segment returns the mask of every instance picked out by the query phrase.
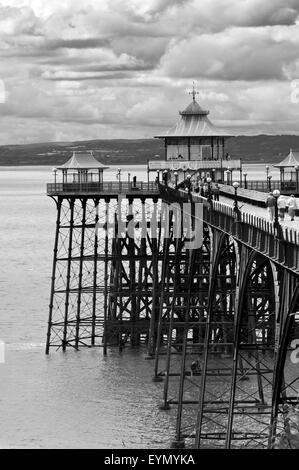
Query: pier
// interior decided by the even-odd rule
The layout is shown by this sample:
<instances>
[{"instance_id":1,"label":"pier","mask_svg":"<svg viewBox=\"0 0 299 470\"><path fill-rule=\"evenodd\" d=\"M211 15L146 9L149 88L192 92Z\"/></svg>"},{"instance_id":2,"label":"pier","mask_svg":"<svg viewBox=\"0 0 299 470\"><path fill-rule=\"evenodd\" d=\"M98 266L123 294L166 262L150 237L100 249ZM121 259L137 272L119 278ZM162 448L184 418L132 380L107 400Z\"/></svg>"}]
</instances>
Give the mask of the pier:
<instances>
[{"instance_id":1,"label":"pier","mask_svg":"<svg viewBox=\"0 0 299 470\"><path fill-rule=\"evenodd\" d=\"M175 407L177 417L173 448L274 448L287 430L286 415L299 404L299 380L297 350L299 343L299 222L279 221L276 201L274 221L269 221L264 203L266 196L264 192L243 188L240 161L234 167L239 177L236 185L227 170L228 160L224 160L223 137L204 145L201 151L221 160L216 166L214 159L196 162L191 173L192 161L174 162L167 160L167 152L173 152L173 134L167 138L165 167L149 168L158 174L155 181L126 183L103 181L103 166L90 155L76 155L60 169L62 180L49 184L46 190L57 206L57 214L46 352L55 349L102 347L105 355L111 346L122 350L126 344L135 347L146 346L147 358L153 360L153 380L161 383L161 414ZM193 97L193 102L182 114L182 120L195 119L206 119L207 113L196 104ZM204 170L208 187L207 197L201 196L196 185ZM197 145L191 138L182 137L186 145L181 151L190 156ZM220 201L213 200L211 190L219 181Z\"/></svg>"},{"instance_id":2,"label":"pier","mask_svg":"<svg viewBox=\"0 0 299 470\"><path fill-rule=\"evenodd\" d=\"M175 441L178 445L186 440L194 444L209 446L215 439L225 447L238 446L238 442L259 447L270 447L283 418L284 405L297 403L298 377L292 377L289 384L284 377L284 370L290 366L290 344L298 328L299 292L299 232L287 226L278 228L264 217L255 216L256 206L236 213L232 204L213 201L209 203L197 194L161 184L143 185L142 194L130 193L126 197L127 208L126 227L134 213L138 213L142 230L148 230L146 237L133 239L125 236L119 239L109 237L109 214L117 211L113 199L120 193L109 183L88 195L85 188L75 196L77 189L48 186L49 195L56 198L58 214L47 350L54 348L103 346L105 354L108 346L116 346L121 350L128 341L134 346L147 343L149 357L154 357L154 379L164 381L163 408L167 410L171 406L178 407L178 420ZM163 224L157 224L155 238L150 231L149 219L162 201L169 204L187 202L203 204L203 242L201 248L193 250L185 249L185 241L171 238L171 220L168 226L169 232L167 237L161 232ZM201 367L199 373L192 374L191 363L200 358ZM257 416L262 425L254 434L248 431L256 422ZM100 220L103 226L94 240L95 226ZM215 383L220 389L215 393ZM137 223L136 234L140 231Z\"/></svg>"}]
</instances>

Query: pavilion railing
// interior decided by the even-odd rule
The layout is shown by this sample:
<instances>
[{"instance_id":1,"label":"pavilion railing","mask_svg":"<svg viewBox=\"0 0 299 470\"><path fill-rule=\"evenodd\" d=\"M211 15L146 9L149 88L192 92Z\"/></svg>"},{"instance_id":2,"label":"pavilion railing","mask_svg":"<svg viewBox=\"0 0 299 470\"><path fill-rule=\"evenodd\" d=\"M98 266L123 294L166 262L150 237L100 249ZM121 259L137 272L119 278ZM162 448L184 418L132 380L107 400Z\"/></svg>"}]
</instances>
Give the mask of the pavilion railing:
<instances>
[{"instance_id":1,"label":"pavilion railing","mask_svg":"<svg viewBox=\"0 0 299 470\"><path fill-rule=\"evenodd\" d=\"M89 194L102 193L129 193L142 192L158 194L158 187L156 182L142 182L137 181L136 183L132 182L98 182L76 183L47 183L47 194L50 195L76 194L85 193Z\"/></svg>"},{"instance_id":2,"label":"pavilion railing","mask_svg":"<svg viewBox=\"0 0 299 470\"><path fill-rule=\"evenodd\" d=\"M238 170L242 167L242 163L240 159L234 160L188 160L172 159L174 160L152 160L148 161L148 167L149 171L160 170L164 170L177 171L175 170L191 171L204 170L214 168L215 170L220 169L224 169L229 168L232 170Z\"/></svg>"}]
</instances>

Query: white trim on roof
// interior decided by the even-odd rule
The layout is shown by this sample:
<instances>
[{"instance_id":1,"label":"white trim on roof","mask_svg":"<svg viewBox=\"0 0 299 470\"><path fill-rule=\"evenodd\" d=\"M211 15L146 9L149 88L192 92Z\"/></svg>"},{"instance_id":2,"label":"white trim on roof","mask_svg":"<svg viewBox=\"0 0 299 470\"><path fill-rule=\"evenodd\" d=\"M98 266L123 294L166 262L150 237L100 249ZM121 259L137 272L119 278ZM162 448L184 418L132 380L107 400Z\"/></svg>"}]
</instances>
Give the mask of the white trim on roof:
<instances>
[{"instance_id":1,"label":"white trim on roof","mask_svg":"<svg viewBox=\"0 0 299 470\"><path fill-rule=\"evenodd\" d=\"M92 151L74 151L72 156L65 164L58 168L59 170L74 169L100 169L104 170L110 167L104 165L95 158Z\"/></svg>"}]
</instances>

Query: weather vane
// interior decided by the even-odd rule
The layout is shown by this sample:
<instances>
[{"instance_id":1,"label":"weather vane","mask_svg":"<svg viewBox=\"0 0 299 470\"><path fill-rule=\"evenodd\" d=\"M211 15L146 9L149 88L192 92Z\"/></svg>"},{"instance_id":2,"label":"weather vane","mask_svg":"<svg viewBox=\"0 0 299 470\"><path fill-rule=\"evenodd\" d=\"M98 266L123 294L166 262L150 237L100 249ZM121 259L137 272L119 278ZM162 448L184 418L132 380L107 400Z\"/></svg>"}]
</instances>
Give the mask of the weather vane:
<instances>
[{"instance_id":1,"label":"weather vane","mask_svg":"<svg viewBox=\"0 0 299 470\"><path fill-rule=\"evenodd\" d=\"M193 88L191 92L188 93L191 94L193 97L193 101L195 101L195 98L196 94L199 94L199 92L195 90L195 84L193 80Z\"/></svg>"}]
</instances>

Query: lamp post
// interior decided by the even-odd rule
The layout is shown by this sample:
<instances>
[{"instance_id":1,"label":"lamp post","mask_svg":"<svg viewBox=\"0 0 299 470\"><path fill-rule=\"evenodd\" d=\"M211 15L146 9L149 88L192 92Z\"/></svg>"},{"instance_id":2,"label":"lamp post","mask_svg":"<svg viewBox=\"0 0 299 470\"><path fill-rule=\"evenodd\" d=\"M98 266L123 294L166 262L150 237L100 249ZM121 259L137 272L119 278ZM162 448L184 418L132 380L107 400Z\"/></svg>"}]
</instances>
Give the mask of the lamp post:
<instances>
[{"instance_id":1,"label":"lamp post","mask_svg":"<svg viewBox=\"0 0 299 470\"><path fill-rule=\"evenodd\" d=\"M244 189L247 189L247 173L242 174L244 175Z\"/></svg>"},{"instance_id":2,"label":"lamp post","mask_svg":"<svg viewBox=\"0 0 299 470\"><path fill-rule=\"evenodd\" d=\"M54 183L56 187L57 177L57 168L53 168L53 171L52 169L54 176Z\"/></svg>"},{"instance_id":3,"label":"lamp post","mask_svg":"<svg viewBox=\"0 0 299 470\"><path fill-rule=\"evenodd\" d=\"M177 187L178 181L178 172L176 171L174 172L175 182L175 187Z\"/></svg>"},{"instance_id":4,"label":"lamp post","mask_svg":"<svg viewBox=\"0 0 299 470\"><path fill-rule=\"evenodd\" d=\"M234 212L237 214L239 214L240 210L239 212L238 202L237 191L239 187L239 182L235 181L233 184L234 190L235 190L234 197Z\"/></svg>"},{"instance_id":5,"label":"lamp post","mask_svg":"<svg viewBox=\"0 0 299 470\"><path fill-rule=\"evenodd\" d=\"M295 176L296 180L295 178L296 186L296 193L298 193L298 174L299 166L297 165L294 166L295 172Z\"/></svg>"},{"instance_id":6,"label":"lamp post","mask_svg":"<svg viewBox=\"0 0 299 470\"><path fill-rule=\"evenodd\" d=\"M270 191L271 191L270 187L271 185L271 181L270 183L271 176L269 176L269 165L266 165L266 170L267 186L267 190Z\"/></svg>"},{"instance_id":7,"label":"lamp post","mask_svg":"<svg viewBox=\"0 0 299 470\"><path fill-rule=\"evenodd\" d=\"M121 168L118 168L117 171L117 178L119 182L119 189L121 189Z\"/></svg>"},{"instance_id":8,"label":"lamp post","mask_svg":"<svg viewBox=\"0 0 299 470\"><path fill-rule=\"evenodd\" d=\"M165 169L163 172L163 181L165 185L167 185L167 181L168 171Z\"/></svg>"},{"instance_id":9,"label":"lamp post","mask_svg":"<svg viewBox=\"0 0 299 470\"><path fill-rule=\"evenodd\" d=\"M228 168L225 173L226 173L227 179L227 185L230 185L230 174L231 172Z\"/></svg>"},{"instance_id":10,"label":"lamp post","mask_svg":"<svg viewBox=\"0 0 299 470\"><path fill-rule=\"evenodd\" d=\"M209 176L208 178L207 176L206 181L208 185L207 200L207 202L211 204L212 202L212 197L211 182L212 180Z\"/></svg>"},{"instance_id":11,"label":"lamp post","mask_svg":"<svg viewBox=\"0 0 299 470\"><path fill-rule=\"evenodd\" d=\"M279 225L278 212L278 206L277 201L280 195L280 191L277 189L273 191L273 195L275 198L275 205L274 222L274 227L277 231L278 234Z\"/></svg>"},{"instance_id":12,"label":"lamp post","mask_svg":"<svg viewBox=\"0 0 299 470\"><path fill-rule=\"evenodd\" d=\"M268 190L270 193L271 189L271 180L272 176L270 174L268 177Z\"/></svg>"},{"instance_id":13,"label":"lamp post","mask_svg":"<svg viewBox=\"0 0 299 470\"><path fill-rule=\"evenodd\" d=\"M188 182L187 180L188 193L191 193L191 175L189 174L187 174L187 178Z\"/></svg>"}]
</instances>

